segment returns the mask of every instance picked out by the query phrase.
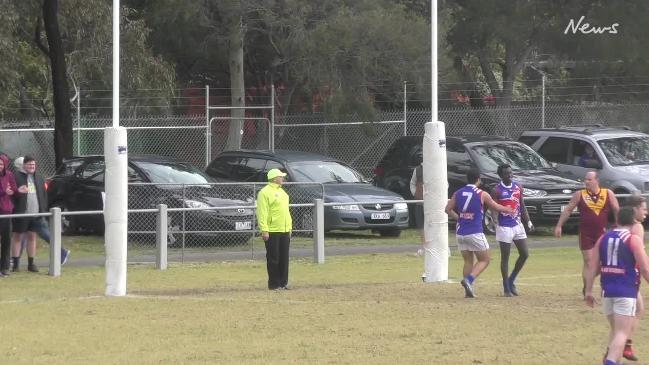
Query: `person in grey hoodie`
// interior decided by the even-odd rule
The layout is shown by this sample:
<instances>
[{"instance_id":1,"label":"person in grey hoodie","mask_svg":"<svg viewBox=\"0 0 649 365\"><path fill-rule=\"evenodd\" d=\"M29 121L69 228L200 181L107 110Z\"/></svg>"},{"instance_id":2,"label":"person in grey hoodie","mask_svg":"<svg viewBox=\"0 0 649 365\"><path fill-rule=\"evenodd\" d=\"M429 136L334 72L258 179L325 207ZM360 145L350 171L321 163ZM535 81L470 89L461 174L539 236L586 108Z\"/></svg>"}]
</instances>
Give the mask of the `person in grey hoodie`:
<instances>
[{"instance_id":1,"label":"person in grey hoodie","mask_svg":"<svg viewBox=\"0 0 649 365\"><path fill-rule=\"evenodd\" d=\"M0 215L4 215L13 213L14 207L13 200L13 196L17 189L16 183L13 173L8 170L9 164L9 160L6 154L0 154ZM0 277L5 277L9 275L9 270L11 250L11 222L9 218L0 219Z\"/></svg>"},{"instance_id":2,"label":"person in grey hoodie","mask_svg":"<svg viewBox=\"0 0 649 365\"><path fill-rule=\"evenodd\" d=\"M35 233L43 240L49 244L50 242L50 233L48 223L44 217L40 217L40 219L36 221L34 225ZM23 168L23 163L24 157L20 156L22 157L17 157L14 161L14 169L16 173L26 174ZM71 251L62 246L61 249L61 265L65 265L70 257ZM27 248L27 234L23 233L21 236L21 244L20 250L17 255L18 261L19 261L23 251Z\"/></svg>"}]
</instances>

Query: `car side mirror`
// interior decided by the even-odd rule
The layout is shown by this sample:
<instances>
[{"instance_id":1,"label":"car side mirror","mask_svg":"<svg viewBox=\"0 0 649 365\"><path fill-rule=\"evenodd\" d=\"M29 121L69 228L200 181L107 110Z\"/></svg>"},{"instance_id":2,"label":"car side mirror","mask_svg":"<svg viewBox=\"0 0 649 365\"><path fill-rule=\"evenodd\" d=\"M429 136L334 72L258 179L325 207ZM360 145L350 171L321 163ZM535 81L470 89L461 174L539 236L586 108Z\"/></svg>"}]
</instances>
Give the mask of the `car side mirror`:
<instances>
[{"instance_id":1,"label":"car side mirror","mask_svg":"<svg viewBox=\"0 0 649 365\"><path fill-rule=\"evenodd\" d=\"M136 174L129 174L128 177L128 182L139 182L141 181L138 175Z\"/></svg>"},{"instance_id":2,"label":"car side mirror","mask_svg":"<svg viewBox=\"0 0 649 365\"><path fill-rule=\"evenodd\" d=\"M602 164L599 160L593 159L587 159L589 160L585 160L584 164L586 168L598 169L602 169Z\"/></svg>"}]
</instances>

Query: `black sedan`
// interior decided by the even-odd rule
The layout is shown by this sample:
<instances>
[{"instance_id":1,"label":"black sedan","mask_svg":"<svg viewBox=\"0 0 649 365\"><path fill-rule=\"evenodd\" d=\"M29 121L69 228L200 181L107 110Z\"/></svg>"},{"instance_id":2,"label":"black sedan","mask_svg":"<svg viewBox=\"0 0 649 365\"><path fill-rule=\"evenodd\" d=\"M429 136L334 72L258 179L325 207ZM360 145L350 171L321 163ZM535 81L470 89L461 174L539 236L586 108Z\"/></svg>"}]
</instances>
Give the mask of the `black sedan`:
<instances>
[{"instance_id":1,"label":"black sedan","mask_svg":"<svg viewBox=\"0 0 649 365\"><path fill-rule=\"evenodd\" d=\"M147 156L129 156L128 167L129 190L128 205L129 209L146 209L155 208L160 204L165 204L170 208L202 208L252 205L252 200L243 198L233 190L226 190L210 184L215 181L193 165L161 157ZM197 210L182 212L169 212L168 217L168 244L173 245L181 244L183 236L194 241L200 240L219 245L239 244L248 240L252 235L253 210L245 207L235 209ZM82 211L103 210L104 200L104 181L105 165L103 156L86 156L66 160L56 173L47 181L50 207L59 207L64 211ZM103 235L104 225L103 214L79 215L64 217L62 230L66 235L78 232L92 232ZM154 213L130 213L128 222L129 236L137 239L143 237L154 237L156 222Z\"/></svg>"}]
</instances>

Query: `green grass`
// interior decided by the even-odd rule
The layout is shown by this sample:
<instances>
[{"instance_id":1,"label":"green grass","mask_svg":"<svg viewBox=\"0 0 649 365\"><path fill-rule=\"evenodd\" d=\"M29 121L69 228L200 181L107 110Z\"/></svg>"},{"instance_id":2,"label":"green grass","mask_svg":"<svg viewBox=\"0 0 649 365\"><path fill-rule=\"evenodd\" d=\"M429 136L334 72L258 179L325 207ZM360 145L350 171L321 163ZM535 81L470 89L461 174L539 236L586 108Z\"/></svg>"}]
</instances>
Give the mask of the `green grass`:
<instances>
[{"instance_id":1,"label":"green grass","mask_svg":"<svg viewBox=\"0 0 649 365\"><path fill-rule=\"evenodd\" d=\"M3 364L174 363L296 363L405 364L424 363L447 364L588 364L600 362L607 334L607 324L600 312L586 307L581 300L580 253L574 248L531 249L531 256L518 282L520 297L502 298L496 249L493 263L476 282L477 299L466 299L458 282L462 261L456 256L451 257L449 265L452 283L425 284L420 281L423 263L421 258L410 254L371 255L330 257L324 265L313 264L310 259L291 260L291 281L293 290L278 292L265 290L265 262L247 261L176 265L162 272L145 265L129 265L127 298L108 298L103 296L105 273L101 268L64 267L61 278L51 278L43 274L18 273L0 281L0 322L3 328L0 355ZM649 360L649 330L641 327L635 338L641 360Z\"/></svg>"}]
</instances>

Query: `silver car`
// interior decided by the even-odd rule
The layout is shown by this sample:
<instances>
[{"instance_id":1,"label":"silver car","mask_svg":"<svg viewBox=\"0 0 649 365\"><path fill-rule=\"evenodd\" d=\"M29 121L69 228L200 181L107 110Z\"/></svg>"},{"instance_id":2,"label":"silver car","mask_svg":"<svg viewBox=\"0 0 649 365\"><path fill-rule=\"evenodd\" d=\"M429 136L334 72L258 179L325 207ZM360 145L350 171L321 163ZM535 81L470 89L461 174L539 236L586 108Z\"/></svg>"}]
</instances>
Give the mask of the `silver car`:
<instances>
[{"instance_id":1,"label":"silver car","mask_svg":"<svg viewBox=\"0 0 649 365\"><path fill-rule=\"evenodd\" d=\"M615 193L620 194L635 192L649 192L649 135L624 128L598 126L584 126L549 128L524 132L518 140L529 145L541 155L555 164L558 169L569 174L576 179L582 179L588 170L597 170L599 175L602 186L612 189Z\"/></svg>"}]
</instances>

